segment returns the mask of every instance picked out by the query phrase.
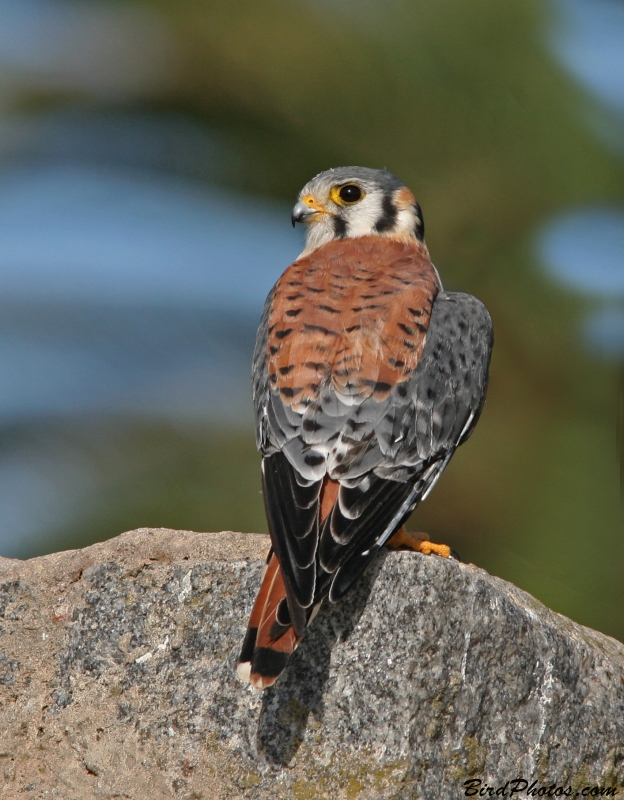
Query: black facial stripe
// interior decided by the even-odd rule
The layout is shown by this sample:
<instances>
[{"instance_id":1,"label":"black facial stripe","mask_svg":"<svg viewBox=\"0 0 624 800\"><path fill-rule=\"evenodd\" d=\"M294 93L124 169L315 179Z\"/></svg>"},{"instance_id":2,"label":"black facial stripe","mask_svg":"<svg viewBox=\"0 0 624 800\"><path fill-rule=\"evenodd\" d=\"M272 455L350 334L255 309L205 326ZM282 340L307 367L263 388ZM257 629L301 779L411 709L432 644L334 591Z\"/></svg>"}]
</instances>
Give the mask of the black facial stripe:
<instances>
[{"instance_id":1,"label":"black facial stripe","mask_svg":"<svg viewBox=\"0 0 624 800\"><path fill-rule=\"evenodd\" d=\"M343 238L346 236L347 228L347 223L342 217L338 216L334 216L333 220L334 232L336 238Z\"/></svg>"},{"instance_id":2,"label":"black facial stripe","mask_svg":"<svg viewBox=\"0 0 624 800\"><path fill-rule=\"evenodd\" d=\"M424 241L425 235L425 226L421 208L417 202L416 205L416 210L417 218L414 230L414 234L419 241Z\"/></svg>"},{"instance_id":3,"label":"black facial stripe","mask_svg":"<svg viewBox=\"0 0 624 800\"><path fill-rule=\"evenodd\" d=\"M384 195L382 203L382 216L377 221L375 225L375 230L380 233L389 230L394 227L397 217L397 210L393 203L390 195Z\"/></svg>"}]
</instances>

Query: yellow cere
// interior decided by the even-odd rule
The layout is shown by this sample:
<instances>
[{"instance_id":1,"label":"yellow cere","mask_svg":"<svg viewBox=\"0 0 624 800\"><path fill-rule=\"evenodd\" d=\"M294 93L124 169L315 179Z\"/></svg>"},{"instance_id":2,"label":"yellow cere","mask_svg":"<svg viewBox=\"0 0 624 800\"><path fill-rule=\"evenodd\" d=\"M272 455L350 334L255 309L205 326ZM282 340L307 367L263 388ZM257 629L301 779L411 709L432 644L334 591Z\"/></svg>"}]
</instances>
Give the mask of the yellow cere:
<instances>
[{"instance_id":1,"label":"yellow cere","mask_svg":"<svg viewBox=\"0 0 624 800\"><path fill-rule=\"evenodd\" d=\"M313 195L306 195L301 198L302 202L311 208L315 210L324 213L325 209Z\"/></svg>"}]
</instances>

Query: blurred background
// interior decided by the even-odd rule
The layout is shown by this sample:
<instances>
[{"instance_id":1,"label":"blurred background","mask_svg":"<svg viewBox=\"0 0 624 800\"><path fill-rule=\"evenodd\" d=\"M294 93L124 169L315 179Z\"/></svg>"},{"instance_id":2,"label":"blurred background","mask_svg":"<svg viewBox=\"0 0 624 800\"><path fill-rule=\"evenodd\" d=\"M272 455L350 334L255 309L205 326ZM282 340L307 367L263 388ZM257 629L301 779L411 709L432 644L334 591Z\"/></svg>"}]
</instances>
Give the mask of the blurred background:
<instances>
[{"instance_id":1,"label":"blurred background","mask_svg":"<svg viewBox=\"0 0 624 800\"><path fill-rule=\"evenodd\" d=\"M250 402L249 362L262 303L272 284L301 249L301 232L290 227L289 213L298 191L311 176L328 167L353 164L389 168L413 188L424 210L428 245L447 288L479 295L493 314L496 340L488 401L479 426L410 525L458 548L463 558L509 580L573 619L624 640L624 544L622 510L622 389L624 380L624 6L622 0L242 0L0 0L0 555L22 558L91 543L139 526L266 531Z\"/></svg>"}]
</instances>

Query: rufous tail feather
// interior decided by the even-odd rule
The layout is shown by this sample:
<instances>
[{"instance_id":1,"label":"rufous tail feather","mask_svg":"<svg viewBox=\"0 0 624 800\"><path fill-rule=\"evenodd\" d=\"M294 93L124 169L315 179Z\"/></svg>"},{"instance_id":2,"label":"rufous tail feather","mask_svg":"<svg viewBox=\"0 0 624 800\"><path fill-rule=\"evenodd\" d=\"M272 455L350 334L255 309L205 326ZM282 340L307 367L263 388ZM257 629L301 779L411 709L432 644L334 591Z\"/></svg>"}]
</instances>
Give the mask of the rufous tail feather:
<instances>
[{"instance_id":1,"label":"rufous tail feather","mask_svg":"<svg viewBox=\"0 0 624 800\"><path fill-rule=\"evenodd\" d=\"M250 681L254 688L263 689L273 684L286 665L289 657L300 642L291 625L280 623L277 618L278 608L286 596L280 565L275 553L270 552L267 565L260 589L252 610L246 635L241 650L237 671L241 679Z\"/></svg>"},{"instance_id":2,"label":"rufous tail feather","mask_svg":"<svg viewBox=\"0 0 624 800\"><path fill-rule=\"evenodd\" d=\"M276 554L270 549L260 589L253 607L238 662L237 673L242 680L249 680L256 689L263 689L273 684L285 667L289 657L299 644L300 639L290 624L284 583L280 565ZM331 511L338 497L339 483L325 477L321 490L319 506L319 516L321 524ZM321 603L317 602L308 617L308 624L317 613Z\"/></svg>"}]
</instances>

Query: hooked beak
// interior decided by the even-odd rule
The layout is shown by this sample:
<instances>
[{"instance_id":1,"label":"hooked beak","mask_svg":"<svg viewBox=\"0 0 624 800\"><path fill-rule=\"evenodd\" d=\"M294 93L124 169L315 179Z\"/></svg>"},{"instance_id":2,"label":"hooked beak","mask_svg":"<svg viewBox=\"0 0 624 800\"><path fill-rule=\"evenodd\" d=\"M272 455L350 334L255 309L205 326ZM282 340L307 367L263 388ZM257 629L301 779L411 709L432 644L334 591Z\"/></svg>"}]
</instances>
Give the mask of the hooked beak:
<instances>
[{"instance_id":1,"label":"hooked beak","mask_svg":"<svg viewBox=\"0 0 624 800\"><path fill-rule=\"evenodd\" d=\"M305 223L309 222L320 213L327 213L326 210L310 197L305 197L307 198L298 201L294 207L292 212L291 219L294 228L297 222Z\"/></svg>"}]
</instances>

